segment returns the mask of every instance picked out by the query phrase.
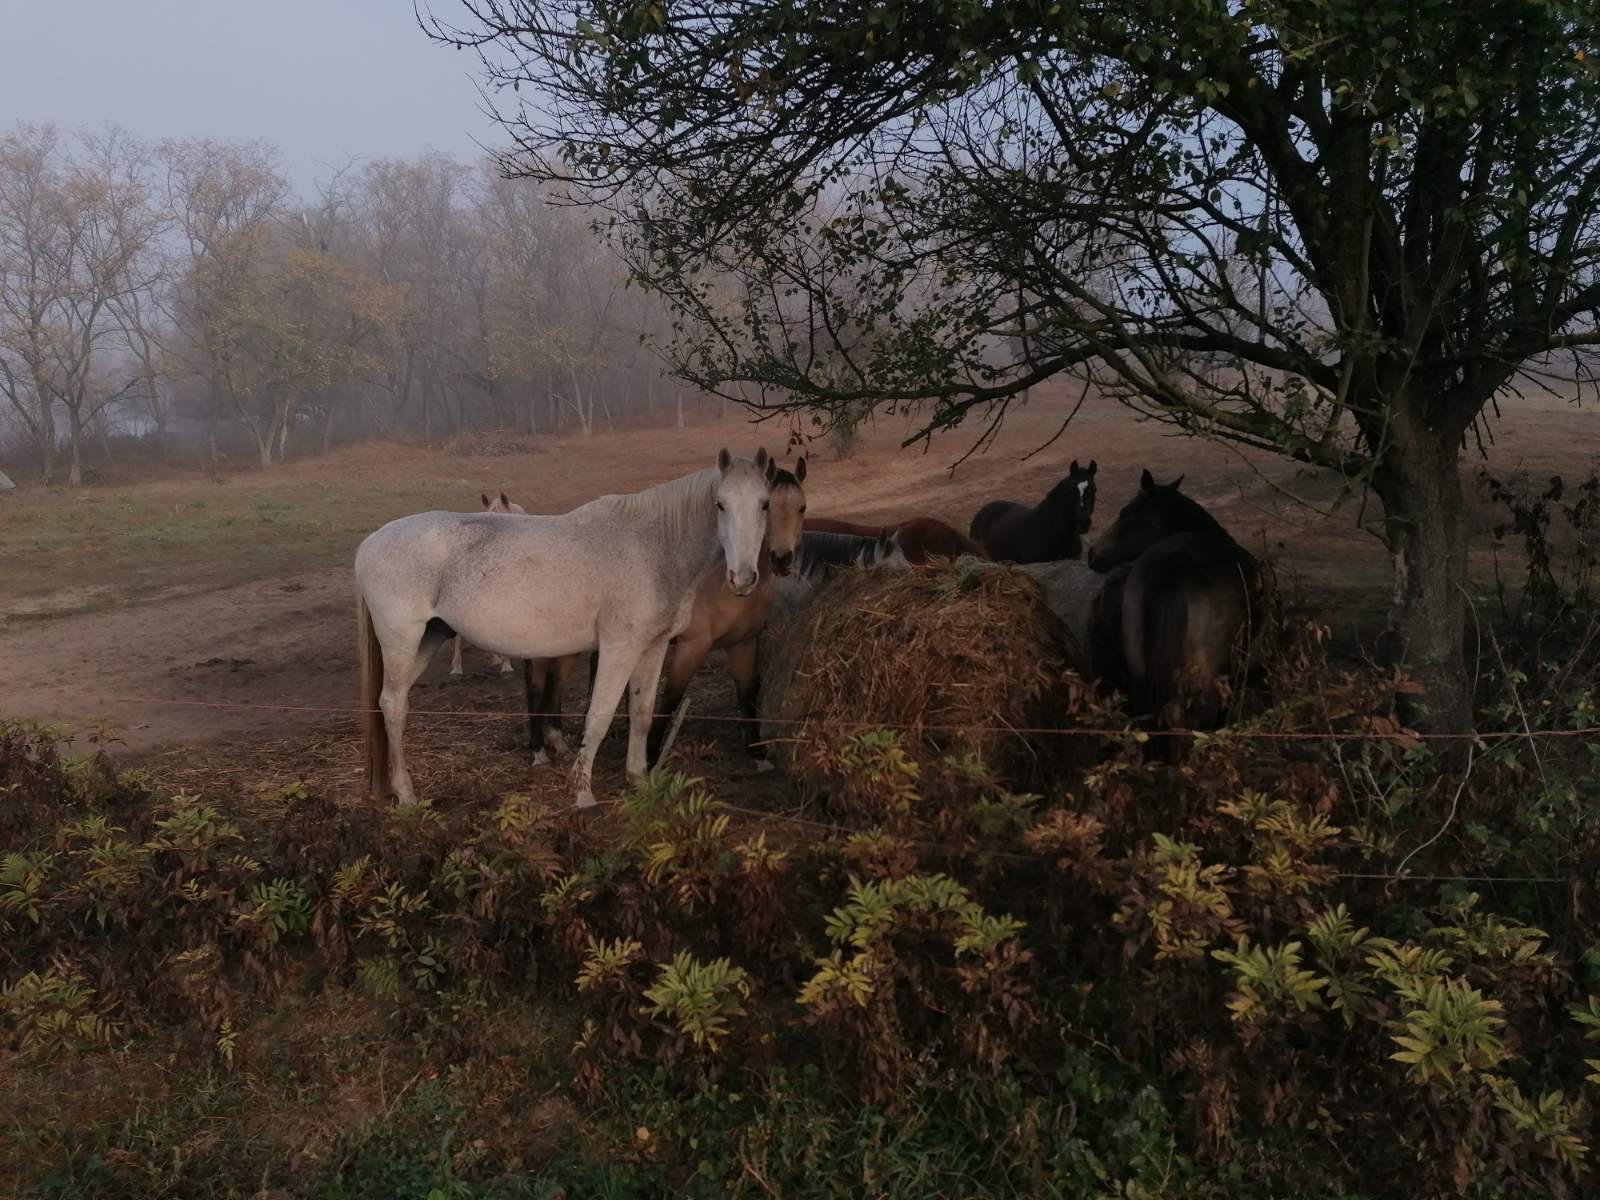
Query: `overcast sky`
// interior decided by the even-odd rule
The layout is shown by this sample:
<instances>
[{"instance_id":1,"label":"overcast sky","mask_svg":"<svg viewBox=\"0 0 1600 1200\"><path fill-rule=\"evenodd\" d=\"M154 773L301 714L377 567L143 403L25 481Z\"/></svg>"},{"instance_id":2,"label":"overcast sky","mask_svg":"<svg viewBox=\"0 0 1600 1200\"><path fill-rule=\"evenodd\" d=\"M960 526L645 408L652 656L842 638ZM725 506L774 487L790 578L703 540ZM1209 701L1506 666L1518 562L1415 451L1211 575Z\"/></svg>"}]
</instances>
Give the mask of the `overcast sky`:
<instances>
[{"instance_id":1,"label":"overcast sky","mask_svg":"<svg viewBox=\"0 0 1600 1200\"><path fill-rule=\"evenodd\" d=\"M469 159L478 153L474 140L493 146L497 140L474 85L475 56L436 45L418 29L408 0L0 0L0 127L19 121L50 121L70 127L114 121L145 137L206 136L221 139L263 138L278 145L297 182L305 189L323 172L320 162L341 163L351 154L367 157L407 154L431 147ZM455 0L432 0L435 11L448 20L458 11Z\"/></svg>"}]
</instances>

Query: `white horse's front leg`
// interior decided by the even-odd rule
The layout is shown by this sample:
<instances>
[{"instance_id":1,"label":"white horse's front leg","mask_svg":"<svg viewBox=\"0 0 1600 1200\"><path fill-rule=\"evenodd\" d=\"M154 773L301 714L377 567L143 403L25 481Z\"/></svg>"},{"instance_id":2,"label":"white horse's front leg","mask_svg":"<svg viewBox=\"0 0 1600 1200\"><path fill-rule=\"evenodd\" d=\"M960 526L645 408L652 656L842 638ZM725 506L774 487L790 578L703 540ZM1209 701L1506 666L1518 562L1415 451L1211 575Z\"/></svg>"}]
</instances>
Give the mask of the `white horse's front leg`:
<instances>
[{"instance_id":1,"label":"white horse's front leg","mask_svg":"<svg viewBox=\"0 0 1600 1200\"><path fill-rule=\"evenodd\" d=\"M647 648L640 657L630 680L630 721L626 768L629 778L644 776L648 766L648 737L652 721L662 668L670 639L663 637Z\"/></svg>"},{"instance_id":2,"label":"white horse's front leg","mask_svg":"<svg viewBox=\"0 0 1600 1200\"><path fill-rule=\"evenodd\" d=\"M601 648L599 669L591 693L584 731L583 741L572 770L572 781L575 808L593 807L596 803L592 790L592 770L599 744L608 729L639 656L636 644L622 646L612 643Z\"/></svg>"}]
</instances>

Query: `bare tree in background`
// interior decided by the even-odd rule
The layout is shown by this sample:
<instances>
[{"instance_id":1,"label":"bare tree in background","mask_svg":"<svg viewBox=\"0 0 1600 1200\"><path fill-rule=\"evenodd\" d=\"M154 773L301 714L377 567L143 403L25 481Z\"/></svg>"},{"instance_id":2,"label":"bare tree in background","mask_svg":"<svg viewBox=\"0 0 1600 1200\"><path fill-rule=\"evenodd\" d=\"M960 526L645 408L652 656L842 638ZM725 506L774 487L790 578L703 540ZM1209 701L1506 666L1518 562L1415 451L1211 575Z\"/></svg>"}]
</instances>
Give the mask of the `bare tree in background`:
<instances>
[{"instance_id":1,"label":"bare tree in background","mask_svg":"<svg viewBox=\"0 0 1600 1200\"><path fill-rule=\"evenodd\" d=\"M249 402L241 350L250 315L256 305L270 237L291 191L279 167L275 150L263 143L228 144L193 139L163 142L159 153L165 169L167 203L185 242L189 263L174 313L182 343L188 347L190 368L206 383L208 437L211 459L216 462L216 425L224 399L245 419ZM271 456L263 453L264 466Z\"/></svg>"},{"instance_id":2,"label":"bare tree in background","mask_svg":"<svg viewBox=\"0 0 1600 1200\"><path fill-rule=\"evenodd\" d=\"M150 200L148 151L135 139L116 128L81 137L75 152L52 128L24 126L6 140L3 151L0 234L7 248L3 299L7 350L16 363L7 367L8 396L27 417L39 443L47 479L53 476L57 406L66 414L69 439L69 484L83 482L83 440L101 411L133 387L138 380L111 375L103 358L119 331L112 307L132 294L149 289L157 269L152 251L161 231L162 216ZM20 402L21 376L32 393L32 406Z\"/></svg>"},{"instance_id":3,"label":"bare tree in background","mask_svg":"<svg viewBox=\"0 0 1600 1200\"><path fill-rule=\"evenodd\" d=\"M4 319L0 327L0 385L37 446L45 482L53 481L57 440L53 395L48 389L47 359L51 310L65 283L55 275L62 258L59 246L61 233L55 196L60 186L62 146L59 132L51 126L22 125L0 141L0 306Z\"/></svg>"},{"instance_id":4,"label":"bare tree in background","mask_svg":"<svg viewBox=\"0 0 1600 1200\"><path fill-rule=\"evenodd\" d=\"M261 142L163 141L153 153L123 134L68 136L48 127L19 125L0 140L0 393L13 440L22 433L48 478L69 443L81 474L85 445L109 462L117 436L132 431L166 449L200 432L213 465L241 449L261 466L330 448L337 439L415 433L434 437L472 428L591 433L652 414L665 393L661 363L640 348L643 339L668 333L671 313L659 298L626 286L626 267L580 214L540 185L506 178L490 162L464 163L439 154L338 165L303 199L295 194L274 148Z\"/></svg>"}]
</instances>

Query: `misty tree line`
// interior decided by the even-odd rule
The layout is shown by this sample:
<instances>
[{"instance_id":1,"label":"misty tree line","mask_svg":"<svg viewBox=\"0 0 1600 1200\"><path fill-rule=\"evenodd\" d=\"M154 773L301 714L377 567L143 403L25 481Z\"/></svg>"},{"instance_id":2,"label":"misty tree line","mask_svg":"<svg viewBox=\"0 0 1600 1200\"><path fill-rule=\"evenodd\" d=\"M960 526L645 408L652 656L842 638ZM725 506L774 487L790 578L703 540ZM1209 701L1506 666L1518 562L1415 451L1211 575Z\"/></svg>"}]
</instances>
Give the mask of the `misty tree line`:
<instances>
[{"instance_id":1,"label":"misty tree line","mask_svg":"<svg viewBox=\"0 0 1600 1200\"><path fill-rule=\"evenodd\" d=\"M204 446L215 463L220 445L242 444L266 467L292 453L323 452L340 437L448 433L470 427L590 433L628 415L684 403L639 339L666 326L665 304L625 285L626 270L591 232L586 213L549 203L540 186L435 153L351 164L329 174L310 197L297 194L271 145L190 140L146 142L118 129L71 134L47 125L18 124L0 140L0 451L17 463L30 456L46 479L80 483L90 454L111 455L116 432L137 432L164 450L179 441Z\"/></svg>"}]
</instances>

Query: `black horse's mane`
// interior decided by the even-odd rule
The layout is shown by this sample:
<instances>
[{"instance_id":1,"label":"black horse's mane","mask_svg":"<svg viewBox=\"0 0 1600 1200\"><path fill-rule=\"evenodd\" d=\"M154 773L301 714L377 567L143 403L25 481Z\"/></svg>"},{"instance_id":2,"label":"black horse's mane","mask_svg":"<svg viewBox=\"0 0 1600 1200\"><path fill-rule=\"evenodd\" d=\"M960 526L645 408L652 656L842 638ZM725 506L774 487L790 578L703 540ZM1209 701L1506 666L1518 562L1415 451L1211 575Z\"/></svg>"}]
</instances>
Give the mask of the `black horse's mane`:
<instances>
[{"instance_id":1,"label":"black horse's mane","mask_svg":"<svg viewBox=\"0 0 1600 1200\"><path fill-rule=\"evenodd\" d=\"M1169 520L1174 527L1173 532L1211 533L1219 535L1231 542L1235 541L1222 524L1198 501L1168 485L1148 494L1152 502L1162 506L1163 516Z\"/></svg>"},{"instance_id":2,"label":"black horse's mane","mask_svg":"<svg viewBox=\"0 0 1600 1200\"><path fill-rule=\"evenodd\" d=\"M864 552L871 550L879 543L879 538L854 534L809 530L802 533L796 555L795 571L799 576L808 578L819 572L831 568L854 565Z\"/></svg>"}]
</instances>

